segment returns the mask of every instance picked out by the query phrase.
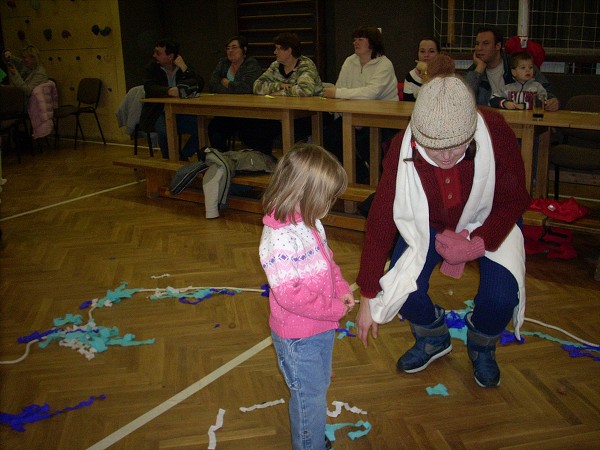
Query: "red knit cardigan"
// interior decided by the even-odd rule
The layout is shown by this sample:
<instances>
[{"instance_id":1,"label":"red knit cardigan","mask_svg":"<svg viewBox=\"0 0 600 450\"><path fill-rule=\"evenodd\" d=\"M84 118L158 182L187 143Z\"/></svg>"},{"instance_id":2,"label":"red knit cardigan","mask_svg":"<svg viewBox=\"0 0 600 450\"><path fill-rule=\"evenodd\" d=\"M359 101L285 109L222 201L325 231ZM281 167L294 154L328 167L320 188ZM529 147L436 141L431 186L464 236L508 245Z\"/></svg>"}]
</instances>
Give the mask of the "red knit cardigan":
<instances>
[{"instance_id":1,"label":"red knit cardigan","mask_svg":"<svg viewBox=\"0 0 600 450\"><path fill-rule=\"evenodd\" d=\"M493 205L490 213L483 225L472 232L472 236L480 236L484 241L486 250L494 251L499 247L519 218L530 204L531 200L525 186L525 173L518 143L513 131L500 114L490 109L482 108L480 111L490 131L496 167L496 178ZM379 279L383 276L386 262L392 251L398 231L394 222L393 213L399 157L404 131L400 131L393 139L390 148L383 161L383 172L367 219L365 239L362 252L360 270L356 281L363 296L372 299L381 290ZM465 205L472 185L473 161L462 160L457 166L461 185L461 201L458 205L448 209L443 207L441 191L435 171L441 170L427 164L416 164L416 168L428 198L431 224L441 231L445 228L454 229Z\"/></svg>"}]
</instances>

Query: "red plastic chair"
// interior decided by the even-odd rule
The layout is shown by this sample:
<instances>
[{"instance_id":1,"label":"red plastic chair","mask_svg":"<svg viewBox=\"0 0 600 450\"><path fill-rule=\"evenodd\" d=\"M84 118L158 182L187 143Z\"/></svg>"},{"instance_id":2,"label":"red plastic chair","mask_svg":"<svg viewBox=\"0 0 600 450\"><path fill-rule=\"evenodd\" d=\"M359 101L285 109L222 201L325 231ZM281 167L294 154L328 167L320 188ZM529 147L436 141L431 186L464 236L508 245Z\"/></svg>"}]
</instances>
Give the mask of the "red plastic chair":
<instances>
[{"instance_id":1,"label":"red plastic chair","mask_svg":"<svg viewBox=\"0 0 600 450\"><path fill-rule=\"evenodd\" d=\"M397 84L398 90L398 95L399 101L403 101L404 100L404 96L403 92L404 82L398 82L398 86Z\"/></svg>"}]
</instances>

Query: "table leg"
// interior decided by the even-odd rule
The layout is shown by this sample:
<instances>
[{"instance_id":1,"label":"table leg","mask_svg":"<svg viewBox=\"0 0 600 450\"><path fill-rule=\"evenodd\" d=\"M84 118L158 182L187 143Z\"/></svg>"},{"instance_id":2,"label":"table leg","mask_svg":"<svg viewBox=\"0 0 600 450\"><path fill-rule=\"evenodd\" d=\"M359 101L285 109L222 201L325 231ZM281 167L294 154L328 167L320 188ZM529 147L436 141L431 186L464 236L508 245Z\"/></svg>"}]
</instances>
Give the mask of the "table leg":
<instances>
[{"instance_id":1,"label":"table leg","mask_svg":"<svg viewBox=\"0 0 600 450\"><path fill-rule=\"evenodd\" d=\"M355 175L356 171L355 162L355 136L354 129L352 125L352 113L342 113L343 139L343 164L347 174L349 184L355 183ZM349 201L344 201L344 209L346 213L352 213L356 212L356 206L355 202Z\"/></svg>"},{"instance_id":2,"label":"table leg","mask_svg":"<svg viewBox=\"0 0 600 450\"><path fill-rule=\"evenodd\" d=\"M343 135L343 164L347 174L349 183L354 183L356 170L355 165L355 136L354 129L352 125L352 113L342 113Z\"/></svg>"},{"instance_id":3,"label":"table leg","mask_svg":"<svg viewBox=\"0 0 600 450\"><path fill-rule=\"evenodd\" d=\"M284 154L288 152L293 146L295 142L294 139L294 116L291 110L282 111L281 123L282 125L282 145Z\"/></svg>"},{"instance_id":4,"label":"table leg","mask_svg":"<svg viewBox=\"0 0 600 450\"><path fill-rule=\"evenodd\" d=\"M535 127L532 125L523 125L521 140L521 152L524 165L526 186L528 192L532 195L534 194L532 187L532 175L533 157L534 135Z\"/></svg>"},{"instance_id":5,"label":"table leg","mask_svg":"<svg viewBox=\"0 0 600 450\"><path fill-rule=\"evenodd\" d=\"M546 198L548 193L548 179L549 159L550 137L550 128L547 128L544 132L539 135L536 180L536 185L534 197L537 198Z\"/></svg>"},{"instance_id":6,"label":"table leg","mask_svg":"<svg viewBox=\"0 0 600 450\"><path fill-rule=\"evenodd\" d=\"M209 146L208 129L208 121L206 116L199 115L197 116L199 144L200 148L207 147Z\"/></svg>"},{"instance_id":7,"label":"table leg","mask_svg":"<svg viewBox=\"0 0 600 450\"><path fill-rule=\"evenodd\" d=\"M380 151L381 147L381 129L377 127L371 127L370 130L370 186L377 186L379 179Z\"/></svg>"},{"instance_id":8,"label":"table leg","mask_svg":"<svg viewBox=\"0 0 600 450\"><path fill-rule=\"evenodd\" d=\"M323 146L323 112L318 112L311 116L312 138L312 142L317 145Z\"/></svg>"},{"instance_id":9,"label":"table leg","mask_svg":"<svg viewBox=\"0 0 600 450\"><path fill-rule=\"evenodd\" d=\"M167 103L164 108L167 138L169 158L170 161L179 161L179 149L176 114L174 113L172 104Z\"/></svg>"}]
</instances>

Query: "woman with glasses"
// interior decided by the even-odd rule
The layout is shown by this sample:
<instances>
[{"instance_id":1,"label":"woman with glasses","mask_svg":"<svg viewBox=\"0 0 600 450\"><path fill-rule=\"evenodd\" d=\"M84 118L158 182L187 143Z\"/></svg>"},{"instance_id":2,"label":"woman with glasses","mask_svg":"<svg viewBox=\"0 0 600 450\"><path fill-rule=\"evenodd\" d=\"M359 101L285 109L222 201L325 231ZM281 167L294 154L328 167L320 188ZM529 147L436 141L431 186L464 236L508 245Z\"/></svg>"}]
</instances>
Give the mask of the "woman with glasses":
<instances>
[{"instance_id":1,"label":"woman with glasses","mask_svg":"<svg viewBox=\"0 0 600 450\"><path fill-rule=\"evenodd\" d=\"M221 58L213 72L210 80L209 87L210 92L224 94L252 94L253 84L256 79L262 74L262 70L257 60L253 57L247 56L248 47L246 38L242 36L235 36L229 40L225 47L226 53L226 57Z\"/></svg>"},{"instance_id":2,"label":"woman with glasses","mask_svg":"<svg viewBox=\"0 0 600 450\"><path fill-rule=\"evenodd\" d=\"M247 56L247 39L243 36L234 36L226 43L226 57L221 58L213 72L209 84L209 92L220 94L253 94L253 83L263 72L257 60L253 57ZM220 150L227 150L227 140L241 127L242 118L216 117L209 124L208 130L211 146Z\"/></svg>"}]
</instances>

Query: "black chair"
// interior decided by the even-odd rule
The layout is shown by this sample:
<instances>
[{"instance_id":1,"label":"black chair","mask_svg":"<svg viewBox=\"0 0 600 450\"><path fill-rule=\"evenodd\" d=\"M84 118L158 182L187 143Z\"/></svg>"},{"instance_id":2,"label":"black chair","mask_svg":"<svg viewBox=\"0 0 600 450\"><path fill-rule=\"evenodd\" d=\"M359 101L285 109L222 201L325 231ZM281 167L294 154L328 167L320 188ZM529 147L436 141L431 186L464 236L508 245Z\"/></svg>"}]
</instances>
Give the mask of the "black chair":
<instances>
[{"instance_id":1,"label":"black chair","mask_svg":"<svg viewBox=\"0 0 600 450\"><path fill-rule=\"evenodd\" d=\"M150 157L154 156L151 133L147 133L143 131L141 131L139 127L139 123L135 125L133 136L134 144L134 155L136 155L137 157L138 151L138 138L141 136L146 136L149 150Z\"/></svg>"},{"instance_id":2,"label":"black chair","mask_svg":"<svg viewBox=\"0 0 600 450\"><path fill-rule=\"evenodd\" d=\"M15 145L18 163L21 163L21 148L30 146L33 151L31 136L28 124L28 115L25 106L25 93L19 88L11 86L2 86L0 89L0 134L7 135L7 139L9 146L12 141Z\"/></svg>"},{"instance_id":3,"label":"black chair","mask_svg":"<svg viewBox=\"0 0 600 450\"><path fill-rule=\"evenodd\" d=\"M600 131L586 130L580 130L573 128L562 128L560 130L563 136L563 143L552 147L550 150L550 161L554 166L555 173L554 188L554 198L558 201L559 195L560 168L566 168L583 171L595 171L600 170ZM600 113L600 95L579 95L571 98L567 103L565 108L566 110L587 112Z\"/></svg>"},{"instance_id":4,"label":"black chair","mask_svg":"<svg viewBox=\"0 0 600 450\"><path fill-rule=\"evenodd\" d=\"M103 143L106 143L98 117L96 112L100 98L102 86L102 81L97 78L82 78L79 83L77 93L78 106L72 105L65 105L61 106L56 110L54 115L55 119L55 147L58 140L59 134L59 120L72 115L76 116L75 132L74 137L74 147L77 147L78 132L81 132L82 140L86 141L82 129L80 122L80 115L86 113L90 113L94 115Z\"/></svg>"}]
</instances>

